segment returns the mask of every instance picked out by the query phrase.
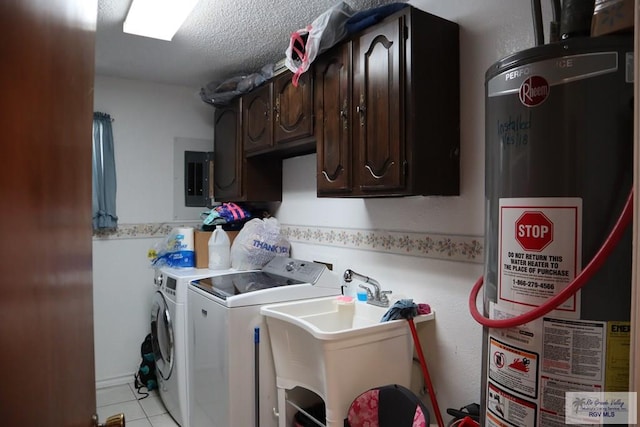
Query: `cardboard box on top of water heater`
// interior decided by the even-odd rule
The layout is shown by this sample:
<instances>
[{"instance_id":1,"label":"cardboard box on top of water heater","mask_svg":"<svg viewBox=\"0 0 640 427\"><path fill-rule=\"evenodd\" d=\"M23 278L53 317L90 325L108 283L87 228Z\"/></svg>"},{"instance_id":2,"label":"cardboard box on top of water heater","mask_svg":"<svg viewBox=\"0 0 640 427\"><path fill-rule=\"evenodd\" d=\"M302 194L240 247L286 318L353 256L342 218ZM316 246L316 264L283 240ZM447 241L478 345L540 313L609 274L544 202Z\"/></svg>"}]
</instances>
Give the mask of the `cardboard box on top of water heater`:
<instances>
[{"instance_id":1,"label":"cardboard box on top of water heater","mask_svg":"<svg viewBox=\"0 0 640 427\"><path fill-rule=\"evenodd\" d=\"M598 36L615 33L631 31L634 27L634 0L596 0L595 3L591 29L591 36Z\"/></svg>"}]
</instances>

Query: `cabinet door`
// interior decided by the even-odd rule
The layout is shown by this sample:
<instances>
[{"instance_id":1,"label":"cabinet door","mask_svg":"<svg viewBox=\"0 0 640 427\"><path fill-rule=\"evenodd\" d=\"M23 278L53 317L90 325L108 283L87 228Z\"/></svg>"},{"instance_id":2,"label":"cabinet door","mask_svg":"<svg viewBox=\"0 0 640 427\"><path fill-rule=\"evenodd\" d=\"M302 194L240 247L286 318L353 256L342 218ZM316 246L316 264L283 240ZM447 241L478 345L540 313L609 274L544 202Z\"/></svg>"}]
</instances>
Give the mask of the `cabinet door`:
<instances>
[{"instance_id":1,"label":"cabinet door","mask_svg":"<svg viewBox=\"0 0 640 427\"><path fill-rule=\"evenodd\" d=\"M244 95L242 99L243 138L244 152L248 153L270 148L273 144L272 131L271 101L272 93L272 84L269 83Z\"/></svg>"},{"instance_id":2,"label":"cabinet door","mask_svg":"<svg viewBox=\"0 0 640 427\"><path fill-rule=\"evenodd\" d=\"M214 199L218 201L240 200L242 196L242 152L240 126L240 117L239 100L235 100L229 107L216 109L214 123Z\"/></svg>"},{"instance_id":3,"label":"cabinet door","mask_svg":"<svg viewBox=\"0 0 640 427\"><path fill-rule=\"evenodd\" d=\"M298 86L295 88L291 80L292 74L288 72L281 75L276 78L273 83L274 101L274 140L276 145L299 139L313 135L313 85L312 72L308 71L302 74L298 82Z\"/></svg>"},{"instance_id":4,"label":"cabinet door","mask_svg":"<svg viewBox=\"0 0 640 427\"><path fill-rule=\"evenodd\" d=\"M354 137L357 148L357 157L355 163L354 178L362 192L384 191L405 188L405 149L404 72L405 68L404 15L399 18L371 28L355 40L354 55Z\"/></svg>"},{"instance_id":5,"label":"cabinet door","mask_svg":"<svg viewBox=\"0 0 640 427\"><path fill-rule=\"evenodd\" d=\"M315 96L317 156L317 191L319 196L324 195L352 192L351 119L351 56L352 52L351 43L349 42L338 46L332 50L322 55L315 63Z\"/></svg>"}]
</instances>

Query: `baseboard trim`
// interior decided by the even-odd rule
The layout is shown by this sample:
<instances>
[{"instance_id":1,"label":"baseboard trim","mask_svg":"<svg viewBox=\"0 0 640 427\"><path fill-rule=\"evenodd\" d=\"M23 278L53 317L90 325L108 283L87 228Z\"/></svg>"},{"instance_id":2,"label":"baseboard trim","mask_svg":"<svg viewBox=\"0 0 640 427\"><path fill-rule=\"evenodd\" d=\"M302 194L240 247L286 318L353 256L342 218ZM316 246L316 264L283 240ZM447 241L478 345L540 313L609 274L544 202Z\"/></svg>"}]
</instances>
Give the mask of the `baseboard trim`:
<instances>
[{"instance_id":1,"label":"baseboard trim","mask_svg":"<svg viewBox=\"0 0 640 427\"><path fill-rule=\"evenodd\" d=\"M134 372L116 377L109 378L96 381L96 389L100 389L115 386L132 383L134 379Z\"/></svg>"}]
</instances>

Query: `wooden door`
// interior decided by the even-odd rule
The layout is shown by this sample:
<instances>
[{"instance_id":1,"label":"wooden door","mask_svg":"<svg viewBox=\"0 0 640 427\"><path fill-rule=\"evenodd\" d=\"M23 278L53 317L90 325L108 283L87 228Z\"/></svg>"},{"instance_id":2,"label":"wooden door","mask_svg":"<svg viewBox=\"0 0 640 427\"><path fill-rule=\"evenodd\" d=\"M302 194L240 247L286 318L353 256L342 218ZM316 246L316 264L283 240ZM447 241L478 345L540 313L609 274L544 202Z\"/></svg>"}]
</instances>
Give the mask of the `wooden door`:
<instances>
[{"instance_id":1,"label":"wooden door","mask_svg":"<svg viewBox=\"0 0 640 427\"><path fill-rule=\"evenodd\" d=\"M90 426L96 409L94 363L92 273L91 174L94 53L97 0L21 0L0 2L0 21L4 41L0 44L0 95L2 140L0 147L0 193L2 200L0 227L0 363L2 367L2 383L0 387L0 412L3 426L37 427L44 426Z\"/></svg>"},{"instance_id":2,"label":"wooden door","mask_svg":"<svg viewBox=\"0 0 640 427\"><path fill-rule=\"evenodd\" d=\"M269 83L246 94L242 98L242 114L243 142L244 152L249 153L263 150L271 148L273 144L273 124L271 100L272 98L272 84Z\"/></svg>"},{"instance_id":3,"label":"wooden door","mask_svg":"<svg viewBox=\"0 0 640 427\"><path fill-rule=\"evenodd\" d=\"M274 137L275 145L283 144L303 138L313 136L314 127L313 116L313 86L312 71L310 70L301 75L296 88L291 81L292 73L287 72L277 77L273 82L274 104Z\"/></svg>"},{"instance_id":4,"label":"wooden door","mask_svg":"<svg viewBox=\"0 0 640 427\"><path fill-rule=\"evenodd\" d=\"M228 107L216 109L214 123L214 200L219 201L239 201L242 197L242 161L243 157L241 139L240 99L236 99Z\"/></svg>"},{"instance_id":5,"label":"wooden door","mask_svg":"<svg viewBox=\"0 0 640 427\"><path fill-rule=\"evenodd\" d=\"M362 192L384 191L403 188L405 184L404 95L405 46L404 41L404 14L395 19L371 28L359 37L354 48L354 130L355 140L358 147L354 179Z\"/></svg>"},{"instance_id":6,"label":"wooden door","mask_svg":"<svg viewBox=\"0 0 640 427\"><path fill-rule=\"evenodd\" d=\"M315 64L316 77L315 90L315 96L317 155L317 190L318 196L350 193L352 189L352 151L351 136L352 118L350 113L351 109L351 43L347 42L322 55Z\"/></svg>"}]
</instances>

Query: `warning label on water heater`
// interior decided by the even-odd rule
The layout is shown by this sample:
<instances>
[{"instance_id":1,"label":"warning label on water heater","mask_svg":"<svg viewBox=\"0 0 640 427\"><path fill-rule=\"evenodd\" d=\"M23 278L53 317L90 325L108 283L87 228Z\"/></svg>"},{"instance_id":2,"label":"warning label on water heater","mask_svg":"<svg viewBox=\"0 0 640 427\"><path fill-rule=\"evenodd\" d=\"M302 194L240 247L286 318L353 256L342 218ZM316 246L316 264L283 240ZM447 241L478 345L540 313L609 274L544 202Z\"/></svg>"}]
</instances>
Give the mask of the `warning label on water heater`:
<instances>
[{"instance_id":1,"label":"warning label on water heater","mask_svg":"<svg viewBox=\"0 0 640 427\"><path fill-rule=\"evenodd\" d=\"M575 277L580 270L581 250L581 227L582 201L578 198L510 198L500 199L499 210L499 285L498 297L499 303L512 303L517 306L539 306L562 291ZM559 310L578 313L578 300L575 295L560 306Z\"/></svg>"}]
</instances>

